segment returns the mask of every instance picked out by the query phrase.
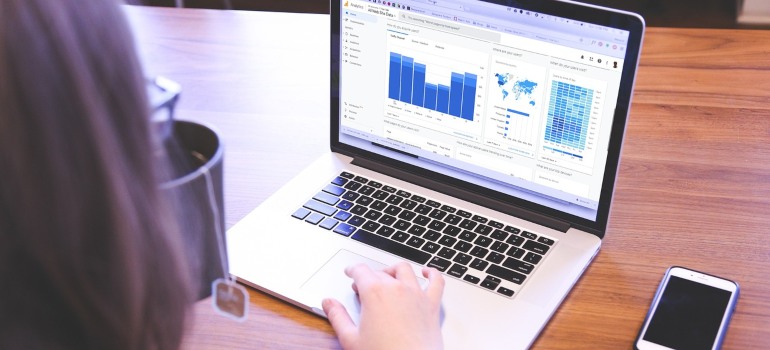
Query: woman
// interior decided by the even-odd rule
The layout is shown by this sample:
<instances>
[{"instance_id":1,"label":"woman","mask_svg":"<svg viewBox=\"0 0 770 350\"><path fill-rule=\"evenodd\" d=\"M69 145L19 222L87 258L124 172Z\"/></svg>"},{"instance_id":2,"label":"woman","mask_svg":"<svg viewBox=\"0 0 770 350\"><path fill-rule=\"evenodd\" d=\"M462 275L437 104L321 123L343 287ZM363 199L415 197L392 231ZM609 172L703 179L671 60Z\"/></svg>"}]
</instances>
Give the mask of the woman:
<instances>
[{"instance_id":1,"label":"woman","mask_svg":"<svg viewBox=\"0 0 770 350\"><path fill-rule=\"evenodd\" d=\"M193 301L178 231L156 185L165 172L152 155L156 141L148 124L149 112L143 76L121 8L112 0L53 1L49 0L0 0L0 196L0 348L141 349L178 349L182 338L187 310ZM424 271L430 282L423 292L407 264L373 272L363 265L348 269L362 301L361 326L355 326L339 302L325 299L323 306L345 349L405 348L441 348L439 312L443 280L436 270Z\"/></svg>"}]
</instances>

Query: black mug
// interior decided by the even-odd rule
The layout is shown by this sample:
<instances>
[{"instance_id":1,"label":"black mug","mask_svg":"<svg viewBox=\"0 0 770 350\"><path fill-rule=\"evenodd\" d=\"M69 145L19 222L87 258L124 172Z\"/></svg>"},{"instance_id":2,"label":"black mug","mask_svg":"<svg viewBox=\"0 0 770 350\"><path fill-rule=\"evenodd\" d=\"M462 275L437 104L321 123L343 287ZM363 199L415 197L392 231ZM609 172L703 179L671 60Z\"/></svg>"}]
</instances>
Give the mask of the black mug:
<instances>
[{"instance_id":1,"label":"black mug","mask_svg":"<svg viewBox=\"0 0 770 350\"><path fill-rule=\"evenodd\" d=\"M181 231L186 264L191 274L191 279L194 284L197 301L211 295L211 284L215 279L224 277L227 270L227 261L225 240L223 186L223 162L224 152L220 137L212 128L195 122L180 120L174 120L172 136L166 143L167 153L174 172L170 180L162 183L161 188L169 199Z\"/></svg>"}]
</instances>

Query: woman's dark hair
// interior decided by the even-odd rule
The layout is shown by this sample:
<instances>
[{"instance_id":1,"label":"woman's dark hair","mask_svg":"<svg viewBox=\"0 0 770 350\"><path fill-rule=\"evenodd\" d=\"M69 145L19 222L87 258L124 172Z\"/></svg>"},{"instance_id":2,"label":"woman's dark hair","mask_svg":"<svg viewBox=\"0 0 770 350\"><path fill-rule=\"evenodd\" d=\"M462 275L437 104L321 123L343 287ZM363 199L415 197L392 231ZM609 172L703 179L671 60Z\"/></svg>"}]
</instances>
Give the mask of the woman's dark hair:
<instances>
[{"instance_id":1,"label":"woman's dark hair","mask_svg":"<svg viewBox=\"0 0 770 350\"><path fill-rule=\"evenodd\" d=\"M186 311L192 299L176 225L157 187L162 172L154 155L144 78L123 11L114 0L53 1L49 0L1 0L0 5L0 348L145 349L174 349L180 345Z\"/></svg>"}]
</instances>

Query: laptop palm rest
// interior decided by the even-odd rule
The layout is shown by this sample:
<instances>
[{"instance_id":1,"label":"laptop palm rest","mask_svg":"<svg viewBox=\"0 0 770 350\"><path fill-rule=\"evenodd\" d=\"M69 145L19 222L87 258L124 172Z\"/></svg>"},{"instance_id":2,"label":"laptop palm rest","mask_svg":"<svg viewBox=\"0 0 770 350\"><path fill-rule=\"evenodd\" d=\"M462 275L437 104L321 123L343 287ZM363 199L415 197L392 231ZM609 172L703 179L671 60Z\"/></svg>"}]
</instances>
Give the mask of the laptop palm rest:
<instances>
[{"instance_id":1,"label":"laptop palm rest","mask_svg":"<svg viewBox=\"0 0 770 350\"><path fill-rule=\"evenodd\" d=\"M318 306L324 298L334 298L344 305L354 323L358 325L360 317L360 303L358 297L352 288L353 280L344 273L345 269L350 266L363 263L367 265L374 270L383 270L387 265L360 255L347 250L340 250L305 282L301 288L305 294L310 296L312 300L317 300ZM325 314L320 306L312 308L315 313L325 317ZM423 288L427 285L427 280L417 275L418 281Z\"/></svg>"}]
</instances>

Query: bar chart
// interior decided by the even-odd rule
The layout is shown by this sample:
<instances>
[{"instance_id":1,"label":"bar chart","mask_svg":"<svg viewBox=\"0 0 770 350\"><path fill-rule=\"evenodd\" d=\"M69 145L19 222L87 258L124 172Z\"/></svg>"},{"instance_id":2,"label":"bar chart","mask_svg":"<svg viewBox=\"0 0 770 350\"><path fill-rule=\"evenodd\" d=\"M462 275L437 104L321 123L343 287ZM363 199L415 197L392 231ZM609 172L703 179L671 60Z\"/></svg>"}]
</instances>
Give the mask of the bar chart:
<instances>
[{"instance_id":1,"label":"bar chart","mask_svg":"<svg viewBox=\"0 0 770 350\"><path fill-rule=\"evenodd\" d=\"M395 52L390 52L389 64L388 93L389 98L470 121L474 120L476 100L477 75L466 72L453 72L447 81L427 81L429 65L422 62L418 62L412 57Z\"/></svg>"}]
</instances>

